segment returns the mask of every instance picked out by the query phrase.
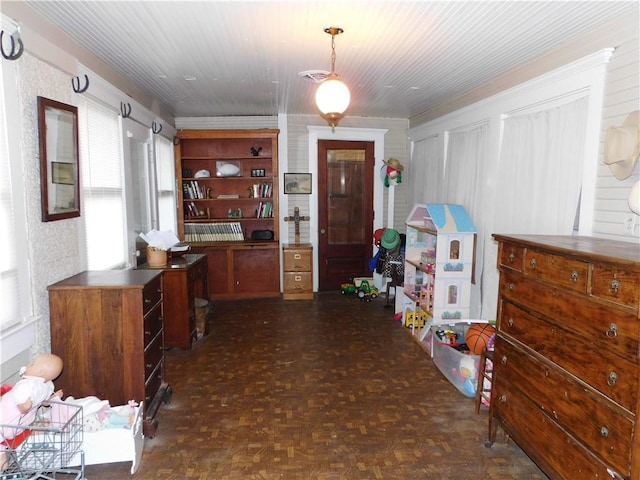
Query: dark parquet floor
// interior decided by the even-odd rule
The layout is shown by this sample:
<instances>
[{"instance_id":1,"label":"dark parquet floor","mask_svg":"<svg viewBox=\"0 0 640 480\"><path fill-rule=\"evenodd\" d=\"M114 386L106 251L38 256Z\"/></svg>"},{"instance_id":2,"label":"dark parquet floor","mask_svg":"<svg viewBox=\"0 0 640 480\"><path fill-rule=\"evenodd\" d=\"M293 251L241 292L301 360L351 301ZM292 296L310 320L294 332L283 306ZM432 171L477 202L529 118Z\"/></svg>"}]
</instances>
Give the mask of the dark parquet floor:
<instances>
[{"instance_id":1,"label":"dark parquet floor","mask_svg":"<svg viewBox=\"0 0 640 480\"><path fill-rule=\"evenodd\" d=\"M168 350L166 357L166 376L173 389L172 401L158 411L159 428L156 437L145 439L145 451L135 479L261 480L288 479L432 479L499 480L548 479L514 442L497 441L490 450L484 446L487 434L487 410L476 416L473 400L463 396L445 379L418 344L393 318L392 311L384 308L384 297L369 303L335 293L321 293L312 301L288 301L269 299L214 302L210 335L197 342L191 350ZM88 480L110 480L130 477L128 463L88 466L85 473Z\"/></svg>"}]
</instances>

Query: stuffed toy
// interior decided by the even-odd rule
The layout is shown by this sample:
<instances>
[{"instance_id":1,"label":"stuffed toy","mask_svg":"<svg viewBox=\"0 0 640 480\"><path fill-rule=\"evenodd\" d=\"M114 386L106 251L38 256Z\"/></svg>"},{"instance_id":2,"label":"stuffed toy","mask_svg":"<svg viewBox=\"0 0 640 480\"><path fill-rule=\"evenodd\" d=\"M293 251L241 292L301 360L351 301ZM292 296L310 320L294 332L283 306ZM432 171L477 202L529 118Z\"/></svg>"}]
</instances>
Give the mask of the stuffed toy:
<instances>
[{"instance_id":1,"label":"stuffed toy","mask_svg":"<svg viewBox=\"0 0 640 480\"><path fill-rule=\"evenodd\" d=\"M394 158L389 158L389 160L384 162L386 166L386 175L384 179L384 186L388 187L391 185L396 185L402 183L402 172L404 168L402 164L398 160Z\"/></svg>"}]
</instances>

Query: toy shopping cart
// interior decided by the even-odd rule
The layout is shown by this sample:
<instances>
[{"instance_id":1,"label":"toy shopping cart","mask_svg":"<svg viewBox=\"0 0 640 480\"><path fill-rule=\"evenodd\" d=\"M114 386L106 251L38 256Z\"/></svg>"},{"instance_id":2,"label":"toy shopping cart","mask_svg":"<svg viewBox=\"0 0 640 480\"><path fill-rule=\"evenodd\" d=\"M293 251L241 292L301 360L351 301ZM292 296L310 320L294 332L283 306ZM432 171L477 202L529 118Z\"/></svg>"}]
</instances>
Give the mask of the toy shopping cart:
<instances>
[{"instance_id":1,"label":"toy shopping cart","mask_svg":"<svg viewBox=\"0 0 640 480\"><path fill-rule=\"evenodd\" d=\"M80 480L84 478L84 457L82 452L83 434L83 416L82 407L58 401L49 401L47 406L40 406L34 421L29 425L0 425L0 461L0 480L72 480ZM73 457L80 453L80 465L72 468L67 467Z\"/></svg>"}]
</instances>

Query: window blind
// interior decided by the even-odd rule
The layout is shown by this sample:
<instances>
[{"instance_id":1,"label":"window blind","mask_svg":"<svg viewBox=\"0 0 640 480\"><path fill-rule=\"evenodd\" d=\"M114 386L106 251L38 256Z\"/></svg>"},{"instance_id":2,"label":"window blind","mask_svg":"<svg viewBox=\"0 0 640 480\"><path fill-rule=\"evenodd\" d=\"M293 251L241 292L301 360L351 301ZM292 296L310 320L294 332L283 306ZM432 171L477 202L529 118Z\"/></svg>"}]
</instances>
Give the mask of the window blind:
<instances>
[{"instance_id":1,"label":"window blind","mask_svg":"<svg viewBox=\"0 0 640 480\"><path fill-rule=\"evenodd\" d=\"M93 271L118 267L126 264L126 243L124 196L124 173L122 155L122 143L121 132L117 113L88 98L84 98L84 108L79 109L81 165L82 207L85 226L85 237L87 257L87 268Z\"/></svg>"},{"instance_id":2,"label":"window blind","mask_svg":"<svg viewBox=\"0 0 640 480\"><path fill-rule=\"evenodd\" d=\"M23 188L15 183L22 176L21 157L19 148L11 157L9 140L11 129L6 119L18 116L17 92L15 92L15 84L11 79L15 73L12 65L6 65L0 75L0 233L0 303L0 332L21 322L32 315L28 277L28 266L26 246L26 222L24 211Z\"/></svg>"},{"instance_id":3,"label":"window blind","mask_svg":"<svg viewBox=\"0 0 640 480\"><path fill-rule=\"evenodd\" d=\"M176 214L175 170L174 150L172 142L159 135L155 135L155 142L157 184L158 210L159 230L170 230L176 232L177 221Z\"/></svg>"}]
</instances>

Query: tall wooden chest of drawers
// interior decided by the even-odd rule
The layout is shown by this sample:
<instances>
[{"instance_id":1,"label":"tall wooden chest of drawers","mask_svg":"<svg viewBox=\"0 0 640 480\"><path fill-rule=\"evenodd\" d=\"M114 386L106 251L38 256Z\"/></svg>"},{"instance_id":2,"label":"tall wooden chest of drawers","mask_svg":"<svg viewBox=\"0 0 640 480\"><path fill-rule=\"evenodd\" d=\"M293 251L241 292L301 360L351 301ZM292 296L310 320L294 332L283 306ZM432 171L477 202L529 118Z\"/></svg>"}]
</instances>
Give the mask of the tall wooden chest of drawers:
<instances>
[{"instance_id":1,"label":"tall wooden chest of drawers","mask_svg":"<svg viewBox=\"0 0 640 480\"><path fill-rule=\"evenodd\" d=\"M62 389L65 395L77 397L94 396L109 401L112 406L126 404L129 400L144 401L144 435L152 437L157 426L155 415L161 403L170 393L170 387L165 383L162 305L161 270L120 270L116 271L86 271L49 286L49 294L52 353L59 355L64 361L63 373L55 381L56 389Z\"/></svg>"},{"instance_id":2,"label":"tall wooden chest of drawers","mask_svg":"<svg viewBox=\"0 0 640 480\"><path fill-rule=\"evenodd\" d=\"M283 300L314 299L313 290L313 250L311 244L300 244L292 245L283 245Z\"/></svg>"},{"instance_id":3,"label":"tall wooden chest of drawers","mask_svg":"<svg viewBox=\"0 0 640 480\"><path fill-rule=\"evenodd\" d=\"M640 433L638 429L640 369L639 361L640 343L640 246L629 243L589 237L518 235L493 235L499 243L498 266L500 273L498 316L498 333L495 344L493 385L489 430L489 445L494 442L499 424L540 467L551 479L640 479Z\"/></svg>"}]
</instances>

